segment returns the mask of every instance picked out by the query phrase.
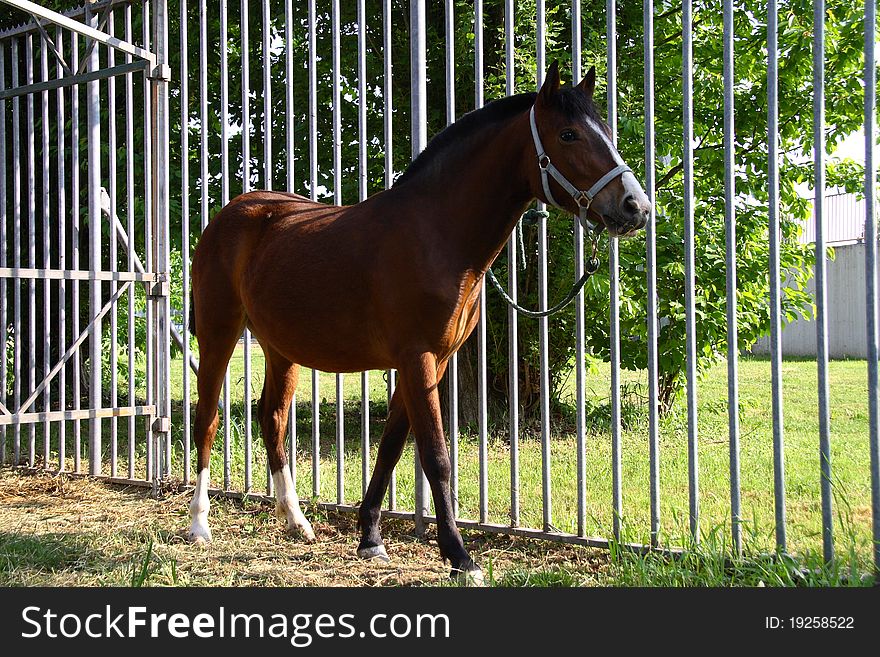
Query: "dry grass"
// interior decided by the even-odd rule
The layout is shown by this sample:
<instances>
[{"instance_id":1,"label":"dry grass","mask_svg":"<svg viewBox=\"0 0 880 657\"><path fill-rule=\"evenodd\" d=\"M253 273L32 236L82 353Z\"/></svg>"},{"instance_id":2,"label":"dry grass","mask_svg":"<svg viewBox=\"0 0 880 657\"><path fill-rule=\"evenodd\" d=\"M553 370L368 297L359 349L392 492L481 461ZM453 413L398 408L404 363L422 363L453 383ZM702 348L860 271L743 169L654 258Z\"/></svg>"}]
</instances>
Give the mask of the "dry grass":
<instances>
[{"instance_id":1,"label":"dry grass","mask_svg":"<svg viewBox=\"0 0 880 657\"><path fill-rule=\"evenodd\" d=\"M414 586L447 584L448 566L442 563L431 533L426 541L415 537L411 521L383 520L383 534L392 563L384 565L361 561L354 555L358 534L352 515L306 510L319 538L311 546L287 538L269 503L223 499L212 500L211 520L214 542L208 547L191 546L183 539L188 525L187 508L191 493L176 488L154 500L144 488L110 484L86 478L1 468L0 473L0 586L129 586L136 585L225 586ZM608 564L606 552L513 537L489 536L466 532L463 539L474 557L500 583L522 582L529 574L564 570L569 584L592 585L603 582Z\"/></svg>"}]
</instances>

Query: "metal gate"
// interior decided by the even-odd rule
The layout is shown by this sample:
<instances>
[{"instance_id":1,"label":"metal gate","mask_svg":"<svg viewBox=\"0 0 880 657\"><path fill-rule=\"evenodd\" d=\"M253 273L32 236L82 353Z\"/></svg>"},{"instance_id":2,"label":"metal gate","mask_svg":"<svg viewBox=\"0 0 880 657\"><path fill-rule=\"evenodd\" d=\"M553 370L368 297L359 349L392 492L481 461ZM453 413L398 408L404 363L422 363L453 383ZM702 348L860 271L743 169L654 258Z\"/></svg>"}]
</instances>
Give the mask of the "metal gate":
<instances>
[{"instance_id":1,"label":"metal gate","mask_svg":"<svg viewBox=\"0 0 880 657\"><path fill-rule=\"evenodd\" d=\"M117 417L128 415L128 480L154 484L170 474L190 484L192 382L197 362L188 325L191 239L233 195L253 189L278 187L338 203L353 203L393 182L406 163L395 157L395 137L409 132L412 158L426 146L430 109L454 122L467 95L469 110L484 105L488 72L508 95L540 86L550 45L566 43L572 80L583 77L586 45L604 44L606 120L618 137L618 19L626 8L611 0L589 4L604 9L604 26L584 26L581 3L505 2L442 3L338 0L180 1L172 36L181 55L172 79L179 132L169 135L166 1L107 1L71 13L92 25L72 24L23 0L2 0L54 22L54 47L46 29L33 23L0 35L0 167L0 213L2 229L39 218L62 234L79 229L79 180L63 167L76 161L79 142L88 144L88 218L100 216L100 187L108 186L110 255L100 262L101 234L89 220L89 272L77 262L77 249L20 253L20 233L3 238L1 299L13 285L14 309L3 308L3 324L14 327L13 399L0 424L15 431L15 453L3 455L4 462L20 463L19 432L28 433L28 464L35 465L36 422L59 431L56 462L44 437L43 466L66 471L65 430L72 428L77 471L79 422L89 420L90 473L101 473L102 435L110 435L110 474L117 477ZM526 463L518 369L521 324L513 311L507 316L508 410L503 450L509 465L497 483L488 476L494 441L489 428L487 323L481 318L475 345L477 426L471 436L460 425L459 358L449 363L447 419L455 510L461 527L596 546L628 540L622 389L621 350L643 348L647 386L645 440L646 529L638 549L670 547L664 536L661 436L658 335L663 327L657 278L658 217L650 217L642 268L647 296L644 344L622 333L620 245L612 238L607 250L610 297L608 458L607 523L593 520L589 457L607 446L588 434L585 397L587 384L584 295L578 295L574 325L574 441L563 457L574 471L575 491L554 488L552 452L559 462L550 397L550 321L539 319L540 419L535 432L539 457ZM671 437L686 441L685 538L697 542L707 527L722 522L733 553L744 550L737 303L727 303L726 486L701 497L697 389L695 217L700 191L695 192L694 2L680 4L645 2L635 34L630 13L627 38L642 43L645 108L638 122L627 116L629 134L644 140L643 182L654 201L659 163L667 156L655 147L655 19L674 17L681 34L681 162L683 185L683 338L686 348L686 428ZM301 495L324 507L354 511L352 485L368 486L378 387L394 390L394 373L363 373L346 409L346 379L311 372L309 394L293 401L289 435L290 464ZM748 15L766 33L768 168L766 197L772 384L771 480L775 548L788 551L781 348L780 213L778 132L779 20L777 0L768 0L766 16ZM76 380L72 400L64 398L64 367L42 366L58 385L58 408L35 382L34 327L35 286L43 285L43 308L51 307L50 280L73 307L80 281L88 281L91 317L84 328L59 305L58 335L74 334L58 361L72 360L74 373L84 364L76 346L90 336L88 362L101 361L100 325L116 317L113 302L128 294L128 389L121 406L115 377L103 388L111 403L101 402L101 368L90 369L88 410L80 407ZM872 559L880 567L880 450L878 440L875 112L875 1L864 2L864 82L866 277L868 348L866 478ZM222 483L215 492L236 496L274 492L251 428L258 352L246 331L235 376L228 372L221 403ZM723 104L723 153L724 260L727 300L737 298L737 149L734 117L755 108L734 106L734 1L699 4L699 10L724 16L717 68ZM827 562L835 557L829 398L823 197L816 195L816 301L819 337L816 503L821 509L821 548ZM814 185L825 190L825 2L815 0L813 37ZM420 530L433 520L417 459L391 479L386 515L413 519ZM110 47L104 67L90 50L87 74L61 62L56 77L30 78L36 38L43 63L49 51L76 52L79 37ZM102 178L99 144L117 150L116 114L126 127L125 184L117 183L112 165ZM137 377L134 285L146 284L143 404ZM537 221L538 304L548 307L548 221L543 214ZM58 131L58 207L49 207L47 124ZM87 133L62 134L68 118L78 112L77 87L89 89ZM584 270L584 237L577 221L573 229L575 279ZM107 79L110 122L103 142L98 80ZM132 121L151 136L140 161L133 159ZM151 201L140 209L133 198L135 171L141 171ZM143 75L144 116L133 110L132 76ZM180 240L169 233L169 198L179 200ZM517 54L529 50L537 69L517 78ZM724 516L706 514L707 498L729 498ZM29 190L43 189L43 213L20 189L27 173ZM142 452L137 451L136 414L149 420ZM394 106L395 84L409 88L409 107ZM522 256L518 240L511 239L503 256L512 264ZM140 257L129 241L141 217L144 221ZM125 75L125 110L116 104L115 78ZM171 419L171 367L181 406ZM171 241L180 244L179 274L172 274ZM406 43L393 40L394 26L409 23ZM130 45L138 18L144 28L141 48ZM464 476L475 480L473 499L464 504ZM516 267L510 266L507 281L511 296L517 297ZM43 187L36 180L37 152L43 152ZM45 113L53 94L59 99L57 119ZM171 297L177 300L181 327L171 322ZM428 78L429 61L442 62L442 73ZM183 359L170 359L172 337ZM42 126L44 149L32 146ZM113 49L124 53L124 65L112 60ZM112 378L120 366L110 349ZM33 120L34 107L43 109L43 122ZM455 42L464 23L467 43ZM169 189L172 169L180 189ZM45 410L29 413L39 399ZM134 469L142 453L144 470Z\"/></svg>"},{"instance_id":2,"label":"metal gate","mask_svg":"<svg viewBox=\"0 0 880 657\"><path fill-rule=\"evenodd\" d=\"M59 14L26 0L10 0L4 3L31 15L33 21L0 34L0 243L0 293L3 325L11 329L12 354L1 353L5 388L8 363L12 373L12 404L0 407L0 461L64 471L82 472L81 458L86 451L89 474L152 481L168 469L170 412L168 388L168 148L167 93L170 70L165 63L167 38L164 5L154 3L152 23L146 10L133 18L143 29L142 38L134 37L132 4L112 1ZM139 365L135 362L136 300L143 303L147 343L142 390L137 387ZM120 363L120 311L128 336L128 360ZM9 455L5 433L11 428L13 435ZM134 141L136 123L143 137L143 144ZM143 164L135 164L136 152L143 155ZM109 324L109 341L102 339Z\"/></svg>"}]
</instances>

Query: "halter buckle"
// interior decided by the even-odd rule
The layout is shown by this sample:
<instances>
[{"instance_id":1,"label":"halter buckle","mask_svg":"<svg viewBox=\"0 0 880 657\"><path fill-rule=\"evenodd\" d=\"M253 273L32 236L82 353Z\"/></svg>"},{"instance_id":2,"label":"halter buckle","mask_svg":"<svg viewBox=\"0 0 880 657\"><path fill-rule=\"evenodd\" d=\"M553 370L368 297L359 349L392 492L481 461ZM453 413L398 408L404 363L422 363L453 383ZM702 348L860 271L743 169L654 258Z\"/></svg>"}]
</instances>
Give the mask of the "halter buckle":
<instances>
[{"instance_id":1,"label":"halter buckle","mask_svg":"<svg viewBox=\"0 0 880 657\"><path fill-rule=\"evenodd\" d=\"M585 209L589 209L592 201L592 197L587 194L587 192L579 191L577 195L573 196L574 200L579 207Z\"/></svg>"},{"instance_id":2,"label":"halter buckle","mask_svg":"<svg viewBox=\"0 0 880 657\"><path fill-rule=\"evenodd\" d=\"M551 161L549 157L546 153L541 153L538 157L538 163L539 169L543 171L547 171L551 165Z\"/></svg>"}]
</instances>

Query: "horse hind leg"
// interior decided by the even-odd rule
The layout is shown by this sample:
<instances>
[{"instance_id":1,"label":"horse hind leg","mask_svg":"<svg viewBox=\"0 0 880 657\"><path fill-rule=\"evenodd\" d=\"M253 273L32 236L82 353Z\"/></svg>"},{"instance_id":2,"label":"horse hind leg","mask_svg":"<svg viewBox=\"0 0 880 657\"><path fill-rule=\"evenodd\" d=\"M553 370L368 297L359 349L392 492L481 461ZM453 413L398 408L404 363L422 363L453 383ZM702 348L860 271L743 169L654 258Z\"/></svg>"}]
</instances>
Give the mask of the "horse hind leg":
<instances>
[{"instance_id":1,"label":"horse hind leg","mask_svg":"<svg viewBox=\"0 0 880 657\"><path fill-rule=\"evenodd\" d=\"M210 503L208 495L210 480L210 453L219 423L218 402L227 365L246 321L242 310L237 313L213 314L199 319L198 339L200 350L200 363L197 381L198 398L193 435L197 450L197 469L198 473L195 490L189 507L191 519L191 525L187 535L189 541L195 543L209 543L212 537L208 522Z\"/></svg>"},{"instance_id":2,"label":"horse hind leg","mask_svg":"<svg viewBox=\"0 0 880 657\"><path fill-rule=\"evenodd\" d=\"M297 386L299 366L289 361L271 349L264 349L266 360L265 381L258 408L258 413L263 437L267 452L267 458L275 489L276 503L276 514L280 520L286 520L288 533L295 536L301 536L307 543L316 540L313 528L301 510L299 501L290 472L284 444L284 438L287 428L290 404Z\"/></svg>"}]
</instances>

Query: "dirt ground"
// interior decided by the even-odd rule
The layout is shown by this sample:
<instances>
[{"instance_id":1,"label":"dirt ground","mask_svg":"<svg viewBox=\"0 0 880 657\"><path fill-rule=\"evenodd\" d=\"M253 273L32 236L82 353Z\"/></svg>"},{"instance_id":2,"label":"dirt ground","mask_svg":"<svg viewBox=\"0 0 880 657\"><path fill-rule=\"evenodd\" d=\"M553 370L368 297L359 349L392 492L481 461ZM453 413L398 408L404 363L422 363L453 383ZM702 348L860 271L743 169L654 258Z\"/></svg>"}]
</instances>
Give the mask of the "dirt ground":
<instances>
[{"instance_id":1,"label":"dirt ground","mask_svg":"<svg viewBox=\"0 0 880 657\"><path fill-rule=\"evenodd\" d=\"M412 521L383 519L383 537L392 560L389 565L362 561L354 555L359 536L353 515L310 509L305 510L317 533L317 542L308 545L287 537L269 502L213 499L210 518L214 541L208 547L193 546L185 541L191 492L174 490L154 499L146 488L105 483L87 478L1 468L0 473L0 585L13 586L397 586L448 585L449 566L441 561L431 527L426 540L415 536ZM608 555L601 551L522 538L463 532L466 547L481 565L490 583L504 585L543 584L560 580L569 585L601 585Z\"/></svg>"}]
</instances>

